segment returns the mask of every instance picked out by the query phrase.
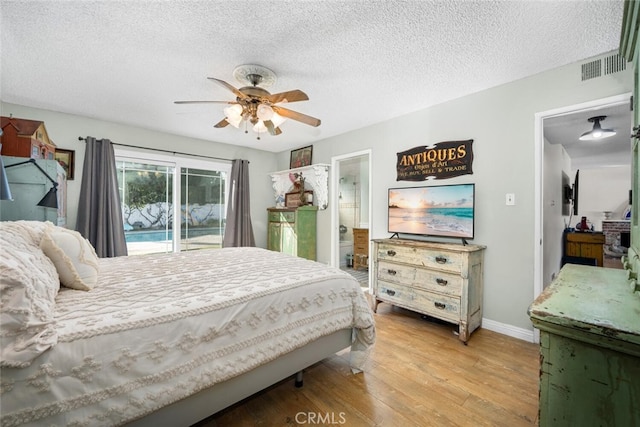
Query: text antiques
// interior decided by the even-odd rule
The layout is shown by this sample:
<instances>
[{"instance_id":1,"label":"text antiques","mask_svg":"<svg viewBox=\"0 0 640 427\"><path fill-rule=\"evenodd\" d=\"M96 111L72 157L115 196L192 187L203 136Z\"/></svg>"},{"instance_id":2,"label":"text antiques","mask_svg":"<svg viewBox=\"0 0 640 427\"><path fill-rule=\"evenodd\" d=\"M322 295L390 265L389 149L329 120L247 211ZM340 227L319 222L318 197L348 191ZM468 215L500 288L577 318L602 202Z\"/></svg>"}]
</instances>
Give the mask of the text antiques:
<instances>
[{"instance_id":1,"label":"text antiques","mask_svg":"<svg viewBox=\"0 0 640 427\"><path fill-rule=\"evenodd\" d=\"M419 146L406 151L397 153L397 181L422 181L432 176L436 179L445 179L467 174L473 174L472 166L473 160L472 139L463 141L451 141L441 142L431 146Z\"/></svg>"}]
</instances>

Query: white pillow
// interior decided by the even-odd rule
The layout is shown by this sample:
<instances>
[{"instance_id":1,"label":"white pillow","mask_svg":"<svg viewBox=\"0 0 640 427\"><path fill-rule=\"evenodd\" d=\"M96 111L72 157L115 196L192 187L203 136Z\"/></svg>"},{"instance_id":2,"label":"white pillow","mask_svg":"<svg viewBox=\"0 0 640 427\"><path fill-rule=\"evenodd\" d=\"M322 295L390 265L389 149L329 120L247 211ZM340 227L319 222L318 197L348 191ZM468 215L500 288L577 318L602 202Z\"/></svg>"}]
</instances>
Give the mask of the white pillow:
<instances>
[{"instance_id":1,"label":"white pillow","mask_svg":"<svg viewBox=\"0 0 640 427\"><path fill-rule=\"evenodd\" d=\"M87 291L92 289L97 283L99 269L98 258L92 245L79 232L55 226L49 228L42 238L40 246L43 251L53 262L60 278L60 282L63 286L79 290Z\"/></svg>"},{"instance_id":2,"label":"white pillow","mask_svg":"<svg viewBox=\"0 0 640 427\"><path fill-rule=\"evenodd\" d=\"M0 337L2 344L0 348L0 367L26 367L39 355L57 343L58 337L54 321L55 298L61 285L54 265L38 246L47 224L28 221L1 221L0 226Z\"/></svg>"}]
</instances>

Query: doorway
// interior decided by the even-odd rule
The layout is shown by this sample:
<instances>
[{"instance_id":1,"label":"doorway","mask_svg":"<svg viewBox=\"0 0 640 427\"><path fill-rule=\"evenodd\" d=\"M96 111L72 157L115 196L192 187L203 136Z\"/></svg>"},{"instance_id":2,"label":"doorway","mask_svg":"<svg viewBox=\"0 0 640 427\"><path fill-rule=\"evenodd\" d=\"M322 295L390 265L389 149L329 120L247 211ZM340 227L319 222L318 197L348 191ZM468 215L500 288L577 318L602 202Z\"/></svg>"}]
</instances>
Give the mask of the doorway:
<instances>
[{"instance_id":1,"label":"doorway","mask_svg":"<svg viewBox=\"0 0 640 427\"><path fill-rule=\"evenodd\" d=\"M331 186L331 239L332 249L331 254L332 266L340 268L348 272L358 280L363 288L370 288L369 271L368 264L369 260L371 219L371 149L333 157L331 168L332 173Z\"/></svg>"},{"instance_id":2,"label":"doorway","mask_svg":"<svg viewBox=\"0 0 640 427\"><path fill-rule=\"evenodd\" d=\"M537 297L555 274L560 268L562 230L574 220L561 214L562 195L551 196L552 192L562 193L562 183L549 177L549 171L551 167L545 151L545 144L550 142L545 140L545 126L550 126L554 121L558 120L569 125L573 118L579 117L583 127L588 124L585 117L602 115L608 109L617 108L621 105L628 105L630 93L537 113L535 117L535 177L535 217L534 282L533 299ZM625 136L628 130L622 125L618 132ZM539 341L539 332L534 329L534 343ZM581 132L574 127L572 131L576 139ZM576 166L572 165L569 177L574 176ZM631 122L631 112L629 112L629 125ZM557 211L555 214L553 205Z\"/></svg>"}]
</instances>

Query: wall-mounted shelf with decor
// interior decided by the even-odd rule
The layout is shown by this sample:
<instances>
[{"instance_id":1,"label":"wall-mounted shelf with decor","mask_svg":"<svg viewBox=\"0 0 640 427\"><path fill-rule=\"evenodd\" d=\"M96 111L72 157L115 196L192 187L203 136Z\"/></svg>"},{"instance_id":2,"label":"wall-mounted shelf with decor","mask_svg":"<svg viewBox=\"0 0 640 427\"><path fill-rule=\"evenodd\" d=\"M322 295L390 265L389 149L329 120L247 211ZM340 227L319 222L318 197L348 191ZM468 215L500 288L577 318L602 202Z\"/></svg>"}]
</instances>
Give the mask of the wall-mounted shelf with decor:
<instances>
[{"instance_id":1,"label":"wall-mounted shelf with decor","mask_svg":"<svg viewBox=\"0 0 640 427\"><path fill-rule=\"evenodd\" d=\"M308 166L280 171L270 173L273 183L274 194L276 207L285 207L285 197L286 193L290 192L294 185L295 178L295 174L301 174L305 181L305 185L309 187L314 193L314 204L318 206L318 209L323 210L327 208L328 204L328 180L329 164L314 164Z\"/></svg>"}]
</instances>

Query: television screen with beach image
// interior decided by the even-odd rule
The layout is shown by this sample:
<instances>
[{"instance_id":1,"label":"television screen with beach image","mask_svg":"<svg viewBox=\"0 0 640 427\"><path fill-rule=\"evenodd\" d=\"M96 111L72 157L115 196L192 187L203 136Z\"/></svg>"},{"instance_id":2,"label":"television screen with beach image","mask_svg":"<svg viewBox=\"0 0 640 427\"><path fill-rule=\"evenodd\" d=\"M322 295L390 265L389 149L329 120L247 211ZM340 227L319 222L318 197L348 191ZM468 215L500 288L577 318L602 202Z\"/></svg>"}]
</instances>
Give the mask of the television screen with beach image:
<instances>
[{"instance_id":1,"label":"television screen with beach image","mask_svg":"<svg viewBox=\"0 0 640 427\"><path fill-rule=\"evenodd\" d=\"M472 239L474 235L474 208L475 184L457 184L455 185L429 186L389 189L388 208L388 232L393 233L422 235Z\"/></svg>"}]
</instances>

